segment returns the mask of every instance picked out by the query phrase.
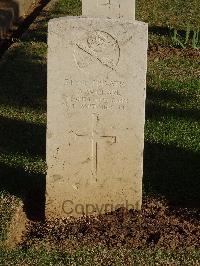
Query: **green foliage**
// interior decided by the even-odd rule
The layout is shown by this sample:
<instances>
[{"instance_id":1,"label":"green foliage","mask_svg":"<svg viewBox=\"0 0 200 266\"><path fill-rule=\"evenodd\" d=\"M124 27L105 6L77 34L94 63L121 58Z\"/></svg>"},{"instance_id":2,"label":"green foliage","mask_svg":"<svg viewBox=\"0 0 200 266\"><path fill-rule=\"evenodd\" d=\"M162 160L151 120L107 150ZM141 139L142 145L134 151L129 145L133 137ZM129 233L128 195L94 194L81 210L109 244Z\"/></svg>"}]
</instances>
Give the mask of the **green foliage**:
<instances>
[{"instance_id":1,"label":"green foliage","mask_svg":"<svg viewBox=\"0 0 200 266\"><path fill-rule=\"evenodd\" d=\"M195 30L192 31L188 25L187 28L187 29L184 35L184 36L179 34L177 29L171 28L170 29L170 37L172 42L174 46L180 47L184 49L191 46L194 49L199 49L200 47L200 33L199 29Z\"/></svg>"}]
</instances>

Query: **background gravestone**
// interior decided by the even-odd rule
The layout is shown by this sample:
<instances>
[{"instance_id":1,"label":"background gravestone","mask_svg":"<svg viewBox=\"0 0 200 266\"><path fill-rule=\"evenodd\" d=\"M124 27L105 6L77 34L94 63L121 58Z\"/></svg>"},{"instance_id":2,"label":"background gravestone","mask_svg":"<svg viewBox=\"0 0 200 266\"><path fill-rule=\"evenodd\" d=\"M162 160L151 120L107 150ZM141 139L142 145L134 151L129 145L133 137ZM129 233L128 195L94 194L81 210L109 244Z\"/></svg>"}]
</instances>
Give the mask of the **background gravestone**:
<instances>
[{"instance_id":1,"label":"background gravestone","mask_svg":"<svg viewBox=\"0 0 200 266\"><path fill-rule=\"evenodd\" d=\"M31 7L35 2L34 0L0 0L0 39L6 38L6 34L8 34L9 30L11 30L16 22L28 12Z\"/></svg>"},{"instance_id":2,"label":"background gravestone","mask_svg":"<svg viewBox=\"0 0 200 266\"><path fill-rule=\"evenodd\" d=\"M47 162L48 166L47 181L47 198L46 217L52 217L79 216L83 214L97 214L114 210L121 206L131 208L140 209L142 200L142 181L145 113L145 98L147 55L147 24L143 23L118 19L67 17L49 21L48 47L48 118L47 141Z\"/></svg>"},{"instance_id":3,"label":"background gravestone","mask_svg":"<svg viewBox=\"0 0 200 266\"><path fill-rule=\"evenodd\" d=\"M92 17L116 18L135 19L135 0L82 0L82 12L83 16Z\"/></svg>"}]
</instances>

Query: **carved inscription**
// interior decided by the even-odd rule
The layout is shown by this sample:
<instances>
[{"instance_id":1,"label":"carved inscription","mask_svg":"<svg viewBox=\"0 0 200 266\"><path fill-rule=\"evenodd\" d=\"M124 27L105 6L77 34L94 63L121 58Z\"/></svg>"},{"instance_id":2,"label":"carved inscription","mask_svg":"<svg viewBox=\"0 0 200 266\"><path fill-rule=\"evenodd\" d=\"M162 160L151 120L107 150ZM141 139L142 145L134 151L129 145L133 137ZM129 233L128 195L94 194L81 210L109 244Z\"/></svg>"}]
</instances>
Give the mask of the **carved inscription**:
<instances>
[{"instance_id":1,"label":"carved inscription","mask_svg":"<svg viewBox=\"0 0 200 266\"><path fill-rule=\"evenodd\" d=\"M98 167L100 162L98 156L100 143L102 139L103 140L105 141L109 144L112 145L117 143L117 136L113 136L109 135L99 136L96 131L96 126L100 119L98 115L98 114L93 113L92 116L92 130L91 134L82 134L81 132L75 133L77 138L89 138L91 141L91 159L92 165L91 169L92 175L96 180L97 182Z\"/></svg>"},{"instance_id":2,"label":"carved inscription","mask_svg":"<svg viewBox=\"0 0 200 266\"><path fill-rule=\"evenodd\" d=\"M94 17L113 18L117 18L134 19L135 17L135 0L82 0L82 15L88 17Z\"/></svg>"},{"instance_id":3,"label":"carved inscription","mask_svg":"<svg viewBox=\"0 0 200 266\"><path fill-rule=\"evenodd\" d=\"M94 80L93 81L79 80L73 80L66 78L65 82L65 86L68 92L69 91L73 93L67 93L63 95L64 102L68 110L73 109L81 109L102 110L125 110L129 102L127 98L123 96L123 92L126 85L125 82L121 81Z\"/></svg>"},{"instance_id":4,"label":"carved inscription","mask_svg":"<svg viewBox=\"0 0 200 266\"><path fill-rule=\"evenodd\" d=\"M101 31L94 31L90 32L86 32L80 40L76 44L74 50L74 55L75 61L79 69L87 73L91 76L94 76L102 74L106 74L110 72L115 70L119 62L120 56L120 48L117 40L111 35L107 32ZM98 74L96 70L96 69L98 69Z\"/></svg>"},{"instance_id":5,"label":"carved inscription","mask_svg":"<svg viewBox=\"0 0 200 266\"><path fill-rule=\"evenodd\" d=\"M115 0L114 1L112 0L97 0L97 8L101 7L105 7L108 8L108 9L110 13L111 9L115 9L116 11L116 17L118 17L119 18L124 16L121 16L121 3L119 1Z\"/></svg>"},{"instance_id":6,"label":"carved inscription","mask_svg":"<svg viewBox=\"0 0 200 266\"><path fill-rule=\"evenodd\" d=\"M110 10L111 6L111 0L98 0L98 6L107 6Z\"/></svg>"}]
</instances>

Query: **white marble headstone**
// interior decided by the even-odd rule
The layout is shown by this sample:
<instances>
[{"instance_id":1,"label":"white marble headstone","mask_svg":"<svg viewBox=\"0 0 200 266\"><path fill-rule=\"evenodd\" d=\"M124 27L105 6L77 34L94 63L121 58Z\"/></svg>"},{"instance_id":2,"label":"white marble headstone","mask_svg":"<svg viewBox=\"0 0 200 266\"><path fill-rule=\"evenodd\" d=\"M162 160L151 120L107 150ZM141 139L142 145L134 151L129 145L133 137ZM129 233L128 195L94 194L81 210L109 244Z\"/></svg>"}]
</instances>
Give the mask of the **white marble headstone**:
<instances>
[{"instance_id":1,"label":"white marble headstone","mask_svg":"<svg viewBox=\"0 0 200 266\"><path fill-rule=\"evenodd\" d=\"M82 16L93 17L116 18L121 18L128 19L132 20L135 19L135 0L82 0Z\"/></svg>"},{"instance_id":2,"label":"white marble headstone","mask_svg":"<svg viewBox=\"0 0 200 266\"><path fill-rule=\"evenodd\" d=\"M48 46L48 114L47 145L47 198L46 217L55 217L79 216L83 214L99 214L117 209L121 206L128 208L140 209L142 200L143 150L144 144L145 98L147 59L147 24L140 22L117 19L73 17L65 17L49 21Z\"/></svg>"}]
</instances>

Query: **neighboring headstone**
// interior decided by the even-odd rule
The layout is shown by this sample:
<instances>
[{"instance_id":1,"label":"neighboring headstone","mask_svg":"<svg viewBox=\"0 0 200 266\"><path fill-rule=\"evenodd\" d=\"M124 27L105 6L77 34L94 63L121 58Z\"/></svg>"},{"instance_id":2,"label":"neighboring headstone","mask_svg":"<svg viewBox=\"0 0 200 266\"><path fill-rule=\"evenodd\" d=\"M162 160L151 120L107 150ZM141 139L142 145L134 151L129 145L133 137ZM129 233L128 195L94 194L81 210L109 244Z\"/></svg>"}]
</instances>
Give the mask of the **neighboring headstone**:
<instances>
[{"instance_id":1,"label":"neighboring headstone","mask_svg":"<svg viewBox=\"0 0 200 266\"><path fill-rule=\"evenodd\" d=\"M92 17L116 18L120 18L131 19L131 20L135 19L135 0L82 0L82 12L83 16Z\"/></svg>"},{"instance_id":2,"label":"neighboring headstone","mask_svg":"<svg viewBox=\"0 0 200 266\"><path fill-rule=\"evenodd\" d=\"M48 167L47 180L47 201L46 214L47 218L56 217L79 216L83 214L98 214L114 210L122 206L129 208L140 209L142 200L143 153L144 141L146 70L147 66L147 24L140 22L117 19L106 19L75 17L67 17L51 20L49 24L48 46L48 118L47 141L47 163Z\"/></svg>"},{"instance_id":3,"label":"neighboring headstone","mask_svg":"<svg viewBox=\"0 0 200 266\"><path fill-rule=\"evenodd\" d=\"M30 7L34 5L36 1L34 0L13 0L15 1L10 1L16 3L18 6L18 13L19 11L18 16L20 17L25 16L25 14L29 11Z\"/></svg>"},{"instance_id":4,"label":"neighboring headstone","mask_svg":"<svg viewBox=\"0 0 200 266\"><path fill-rule=\"evenodd\" d=\"M6 38L9 32L13 27L13 25L17 23L21 17L25 16L25 14L30 13L29 11L30 7L34 5L35 1L33 0L16 0L12 1L4 0L0 0L0 39L2 39Z\"/></svg>"}]
</instances>

